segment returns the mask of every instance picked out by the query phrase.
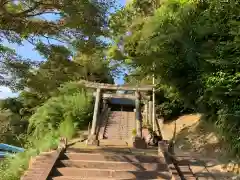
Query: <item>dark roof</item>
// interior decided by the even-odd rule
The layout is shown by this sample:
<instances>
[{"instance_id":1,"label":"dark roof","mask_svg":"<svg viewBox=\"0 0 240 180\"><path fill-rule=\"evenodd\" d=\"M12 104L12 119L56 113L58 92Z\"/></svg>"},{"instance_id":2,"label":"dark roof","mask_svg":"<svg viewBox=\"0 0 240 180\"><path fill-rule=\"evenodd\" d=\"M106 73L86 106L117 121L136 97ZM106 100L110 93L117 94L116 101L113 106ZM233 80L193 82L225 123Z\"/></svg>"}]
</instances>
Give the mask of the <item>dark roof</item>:
<instances>
[{"instance_id":1,"label":"dark roof","mask_svg":"<svg viewBox=\"0 0 240 180\"><path fill-rule=\"evenodd\" d=\"M131 99L123 98L113 98L109 99L109 100L111 104L124 105L130 105L135 106L135 101Z\"/></svg>"}]
</instances>

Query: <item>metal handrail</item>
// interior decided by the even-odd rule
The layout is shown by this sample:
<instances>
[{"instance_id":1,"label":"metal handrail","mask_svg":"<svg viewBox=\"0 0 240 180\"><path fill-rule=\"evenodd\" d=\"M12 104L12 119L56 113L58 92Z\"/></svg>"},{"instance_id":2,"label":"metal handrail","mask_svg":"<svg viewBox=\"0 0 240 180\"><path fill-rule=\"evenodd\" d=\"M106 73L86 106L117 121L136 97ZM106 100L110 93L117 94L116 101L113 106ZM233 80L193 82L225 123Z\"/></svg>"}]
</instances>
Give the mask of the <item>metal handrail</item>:
<instances>
[{"instance_id":1,"label":"metal handrail","mask_svg":"<svg viewBox=\"0 0 240 180\"><path fill-rule=\"evenodd\" d=\"M167 164L172 163L178 174L181 179L182 180L186 180L186 179L183 174L179 167L178 166L178 162L176 157L168 151L167 142L165 141L159 141L158 144L158 153L160 154L162 153L164 157L167 162Z\"/></svg>"},{"instance_id":2,"label":"metal handrail","mask_svg":"<svg viewBox=\"0 0 240 180\"><path fill-rule=\"evenodd\" d=\"M24 152L25 150L25 149L18 147L6 144L0 143L0 151L3 150L1 151L14 152L12 153Z\"/></svg>"}]
</instances>

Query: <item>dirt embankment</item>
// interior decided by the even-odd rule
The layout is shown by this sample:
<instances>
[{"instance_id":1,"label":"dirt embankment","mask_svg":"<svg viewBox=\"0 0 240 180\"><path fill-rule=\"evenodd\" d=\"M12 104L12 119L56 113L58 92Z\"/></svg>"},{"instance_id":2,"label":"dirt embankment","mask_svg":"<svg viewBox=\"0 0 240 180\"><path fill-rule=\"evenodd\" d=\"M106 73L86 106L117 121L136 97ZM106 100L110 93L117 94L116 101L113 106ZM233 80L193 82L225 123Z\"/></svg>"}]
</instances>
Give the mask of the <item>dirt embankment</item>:
<instances>
[{"instance_id":1,"label":"dirt embankment","mask_svg":"<svg viewBox=\"0 0 240 180\"><path fill-rule=\"evenodd\" d=\"M193 157L197 157L199 159L204 160L211 164L211 170L215 172L235 172L236 174L240 174L240 162L236 160L236 158L229 157L228 152L224 149L225 145L217 136L214 129L213 125L210 124L203 120L201 114L191 114L189 115L184 115L173 121L171 121L162 125L163 137L168 140L172 139L175 131L176 135L175 136L175 151L177 155L188 155Z\"/></svg>"}]
</instances>

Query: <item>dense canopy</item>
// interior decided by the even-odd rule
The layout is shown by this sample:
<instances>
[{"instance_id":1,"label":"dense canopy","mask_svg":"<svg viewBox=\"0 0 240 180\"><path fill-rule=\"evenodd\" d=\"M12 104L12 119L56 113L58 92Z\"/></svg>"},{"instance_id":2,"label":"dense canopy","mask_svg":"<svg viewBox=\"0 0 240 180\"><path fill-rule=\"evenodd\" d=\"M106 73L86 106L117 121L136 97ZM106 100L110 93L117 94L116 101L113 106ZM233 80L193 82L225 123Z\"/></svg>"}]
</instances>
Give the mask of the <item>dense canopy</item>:
<instances>
[{"instance_id":1,"label":"dense canopy","mask_svg":"<svg viewBox=\"0 0 240 180\"><path fill-rule=\"evenodd\" d=\"M240 73L239 69L240 61L240 2L237 0L224 1L214 0L206 0L202 1L194 0L190 1L186 0L169 0L165 1L151 0L142 1L134 0L125 7L112 15L110 23L112 36L115 40L115 44L111 48L108 53L109 57L125 63L132 70L126 81L133 83L151 82L151 76L155 74L159 88L159 113L166 117L166 118L174 114L178 114L186 110L189 111L201 112L214 122L224 140L231 142L231 148L229 148L239 154L240 146L239 136L240 128L240 100Z\"/></svg>"},{"instance_id":2,"label":"dense canopy","mask_svg":"<svg viewBox=\"0 0 240 180\"><path fill-rule=\"evenodd\" d=\"M166 121L174 118L184 113L200 113L204 115L203 121L213 125L220 139L227 145L229 152L236 156L240 154L240 29L240 0L221 1L217 0L130 0L124 7L119 8L115 0L0 0L0 84L20 94L15 98L8 98L0 101L0 139L5 142L17 145L26 146L27 150L23 160L16 165L7 162L7 166L0 166L0 176L10 180L18 179L23 169L18 167L26 166L29 157L55 145L59 136L65 136L71 138L77 130L85 128L91 119L93 106L91 90L87 90L79 82L83 80L105 83L114 83L114 79L120 74L124 78L125 84L136 85L152 85L152 78L155 77L157 114ZM10 44L24 45L29 42L41 56L43 60L25 58L16 53ZM22 125L17 128L16 124Z\"/></svg>"}]
</instances>

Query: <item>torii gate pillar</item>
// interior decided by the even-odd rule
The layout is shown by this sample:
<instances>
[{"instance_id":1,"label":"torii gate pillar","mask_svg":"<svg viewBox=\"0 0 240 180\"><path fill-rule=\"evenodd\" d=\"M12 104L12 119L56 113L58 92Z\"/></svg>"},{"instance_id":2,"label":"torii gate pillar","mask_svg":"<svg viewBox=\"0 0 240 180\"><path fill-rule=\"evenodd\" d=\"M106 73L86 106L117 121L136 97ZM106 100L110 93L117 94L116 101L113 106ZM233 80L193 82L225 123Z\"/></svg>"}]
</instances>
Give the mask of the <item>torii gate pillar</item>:
<instances>
[{"instance_id":1,"label":"torii gate pillar","mask_svg":"<svg viewBox=\"0 0 240 180\"><path fill-rule=\"evenodd\" d=\"M136 113L136 117L137 131L137 135L134 140L133 145L136 148L144 149L147 148L147 145L145 141L142 136L142 120L141 107L140 103L141 105L141 96L139 92L140 91L135 91L136 101L135 99Z\"/></svg>"},{"instance_id":2,"label":"torii gate pillar","mask_svg":"<svg viewBox=\"0 0 240 180\"><path fill-rule=\"evenodd\" d=\"M94 111L93 118L92 122L91 135L96 135L96 129L97 121L99 113L100 105L101 94L101 90L99 87L96 92L96 96L95 100Z\"/></svg>"},{"instance_id":3,"label":"torii gate pillar","mask_svg":"<svg viewBox=\"0 0 240 180\"><path fill-rule=\"evenodd\" d=\"M99 141L97 137L96 130L97 122L99 114L100 108L101 93L101 89L99 88L97 88L95 102L94 108L94 112L93 117L91 130L90 135L88 138L87 144L90 144L99 146Z\"/></svg>"},{"instance_id":4,"label":"torii gate pillar","mask_svg":"<svg viewBox=\"0 0 240 180\"><path fill-rule=\"evenodd\" d=\"M136 116L137 132L137 136L141 138L142 138L142 120L141 107L140 102L141 104L141 96L139 92L137 90L135 93L136 98L135 102L136 110Z\"/></svg>"}]
</instances>

